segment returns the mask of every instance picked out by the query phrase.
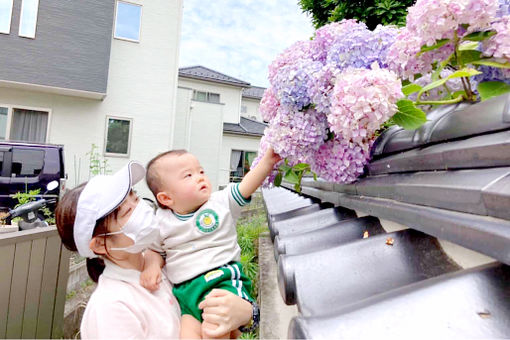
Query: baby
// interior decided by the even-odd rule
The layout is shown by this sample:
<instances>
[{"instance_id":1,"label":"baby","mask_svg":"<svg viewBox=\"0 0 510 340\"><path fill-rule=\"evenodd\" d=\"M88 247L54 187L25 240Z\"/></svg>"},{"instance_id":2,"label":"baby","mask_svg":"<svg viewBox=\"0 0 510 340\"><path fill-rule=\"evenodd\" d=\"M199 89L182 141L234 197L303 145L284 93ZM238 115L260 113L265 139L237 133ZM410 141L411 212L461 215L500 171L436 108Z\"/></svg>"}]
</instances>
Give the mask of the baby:
<instances>
[{"instance_id":1,"label":"baby","mask_svg":"<svg viewBox=\"0 0 510 340\"><path fill-rule=\"evenodd\" d=\"M175 150L166 152L157 156L148 163L146 179L149 187L158 201L159 208L156 214L160 229L161 241L161 248L155 247L155 251L166 252L166 264L164 269L169 279L174 285L174 294L178 300L181 308L181 338L200 338L202 334L202 327L210 327L202 318L199 304L212 289L218 288L227 290L253 303L253 299L250 295L251 281L244 275L240 262L240 249L237 242L236 221L240 215L241 207L249 203L253 192L259 187L281 158L270 148L254 169L248 172L240 183L231 183L223 190L211 193L211 184L197 158L184 150ZM161 274L159 267L152 262L146 265L142 274L142 285L145 279L149 286L158 280Z\"/></svg>"}]
</instances>

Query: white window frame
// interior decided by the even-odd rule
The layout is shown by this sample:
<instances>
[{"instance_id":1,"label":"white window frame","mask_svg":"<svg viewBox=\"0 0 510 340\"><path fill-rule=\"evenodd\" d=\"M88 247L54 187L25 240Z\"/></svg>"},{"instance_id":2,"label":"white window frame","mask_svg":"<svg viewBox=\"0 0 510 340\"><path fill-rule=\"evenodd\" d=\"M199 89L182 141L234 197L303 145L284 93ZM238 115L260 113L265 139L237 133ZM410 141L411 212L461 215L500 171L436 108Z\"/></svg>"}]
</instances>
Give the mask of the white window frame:
<instances>
[{"instance_id":1,"label":"white window frame","mask_svg":"<svg viewBox=\"0 0 510 340\"><path fill-rule=\"evenodd\" d=\"M105 126L104 141L103 152L104 156L111 157L125 158L129 158L130 157L132 137L133 123L133 118L124 117L120 116L116 116L108 115L107 117L106 115ZM109 119L123 120L128 121L130 122L129 129L128 143L127 154L115 153L111 153L106 151L107 144L108 130L108 125Z\"/></svg>"},{"instance_id":2,"label":"white window frame","mask_svg":"<svg viewBox=\"0 0 510 340\"><path fill-rule=\"evenodd\" d=\"M221 102L221 94L216 92L212 92L201 90L195 90L194 88L192 96L193 100L201 102L203 102L215 104L220 104ZM205 101L198 99L197 100L197 95L196 95L198 92L205 93L206 97L206 99ZM218 102L212 101L209 100L210 94L218 95Z\"/></svg>"},{"instance_id":3,"label":"white window frame","mask_svg":"<svg viewBox=\"0 0 510 340\"><path fill-rule=\"evenodd\" d=\"M114 25L112 34L114 39L126 41L136 43L140 43L141 39L141 29L143 14L143 8L142 4L121 0L117 0L115 3L115 10ZM138 35L139 39L138 40L126 38L124 37L117 37L115 33L117 24L117 20L118 4L120 2L131 5L138 6L140 7L140 22Z\"/></svg>"},{"instance_id":4,"label":"white window frame","mask_svg":"<svg viewBox=\"0 0 510 340\"><path fill-rule=\"evenodd\" d=\"M9 21L8 28L6 32L4 31L0 31L1 34L10 34L10 31L12 20L13 4L14 0L10 0L11 2L10 10Z\"/></svg>"},{"instance_id":5,"label":"white window frame","mask_svg":"<svg viewBox=\"0 0 510 340\"><path fill-rule=\"evenodd\" d=\"M32 39L35 39L36 34L37 30L38 14L39 4L40 4L39 0L34 0L38 2L37 3L35 17L35 25L34 32L33 36L23 35L21 33L20 34L23 23L23 8L25 4L25 0L22 0L22 3L20 13L20 18L18 34L21 37Z\"/></svg>"},{"instance_id":6,"label":"white window frame","mask_svg":"<svg viewBox=\"0 0 510 340\"><path fill-rule=\"evenodd\" d=\"M5 138L6 141L10 140L10 130L12 123L13 113L14 109L18 109L38 111L47 112L48 116L47 129L44 143L50 143L50 131L52 119L52 109L48 108L35 107L29 106L10 104L4 104L0 103L0 107L8 108L6 129Z\"/></svg>"}]
</instances>

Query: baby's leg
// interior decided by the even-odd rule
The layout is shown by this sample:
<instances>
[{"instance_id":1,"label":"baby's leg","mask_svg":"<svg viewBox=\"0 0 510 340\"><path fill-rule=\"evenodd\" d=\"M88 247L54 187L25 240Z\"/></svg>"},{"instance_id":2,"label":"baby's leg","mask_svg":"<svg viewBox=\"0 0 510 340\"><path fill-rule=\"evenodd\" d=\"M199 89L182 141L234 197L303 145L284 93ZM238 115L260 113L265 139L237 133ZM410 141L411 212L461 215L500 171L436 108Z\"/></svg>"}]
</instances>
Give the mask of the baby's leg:
<instances>
[{"instance_id":1,"label":"baby's leg","mask_svg":"<svg viewBox=\"0 0 510 340\"><path fill-rule=\"evenodd\" d=\"M181 326L180 339L201 339L201 323L191 315L187 314L183 314L181 318Z\"/></svg>"}]
</instances>

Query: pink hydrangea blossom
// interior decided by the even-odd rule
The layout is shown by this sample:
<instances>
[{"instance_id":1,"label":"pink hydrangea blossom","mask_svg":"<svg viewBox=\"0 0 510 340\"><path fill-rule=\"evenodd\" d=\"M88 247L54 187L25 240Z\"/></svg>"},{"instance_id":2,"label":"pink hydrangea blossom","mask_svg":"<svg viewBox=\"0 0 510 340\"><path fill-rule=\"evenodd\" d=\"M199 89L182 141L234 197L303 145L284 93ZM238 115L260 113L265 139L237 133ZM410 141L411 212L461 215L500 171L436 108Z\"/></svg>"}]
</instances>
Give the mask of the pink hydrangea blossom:
<instances>
[{"instance_id":1,"label":"pink hydrangea blossom","mask_svg":"<svg viewBox=\"0 0 510 340\"><path fill-rule=\"evenodd\" d=\"M262 98L260 103L259 110L264 121L269 122L273 119L277 112L278 108L281 105L276 97L276 94L273 88L270 87L265 90Z\"/></svg>"},{"instance_id":2,"label":"pink hydrangea blossom","mask_svg":"<svg viewBox=\"0 0 510 340\"><path fill-rule=\"evenodd\" d=\"M371 139L376 130L397 112L396 102L403 97L401 83L396 74L386 69L380 69L375 62L372 69L349 69L338 75L331 97L331 113L327 116L331 131L341 135L346 139L359 144L364 140Z\"/></svg>"}]
</instances>

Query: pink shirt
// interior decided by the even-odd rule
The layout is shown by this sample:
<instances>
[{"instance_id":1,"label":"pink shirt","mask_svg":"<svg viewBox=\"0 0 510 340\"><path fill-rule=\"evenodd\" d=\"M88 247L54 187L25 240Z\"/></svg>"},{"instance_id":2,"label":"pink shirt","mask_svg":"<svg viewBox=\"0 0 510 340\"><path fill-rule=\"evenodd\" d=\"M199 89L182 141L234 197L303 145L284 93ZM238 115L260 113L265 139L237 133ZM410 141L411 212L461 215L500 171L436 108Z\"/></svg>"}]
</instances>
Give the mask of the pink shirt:
<instances>
[{"instance_id":1,"label":"pink shirt","mask_svg":"<svg viewBox=\"0 0 510 340\"><path fill-rule=\"evenodd\" d=\"M106 261L106 267L100 278L97 286L88 303L82 319L81 328L81 339L116 338L120 339L133 338L139 339L146 338L179 338L180 328L180 311L178 303L172 293L172 288L168 280L164 277L159 290L153 293L144 288L139 284L140 272L135 270L122 268L111 262Z\"/></svg>"}]
</instances>

